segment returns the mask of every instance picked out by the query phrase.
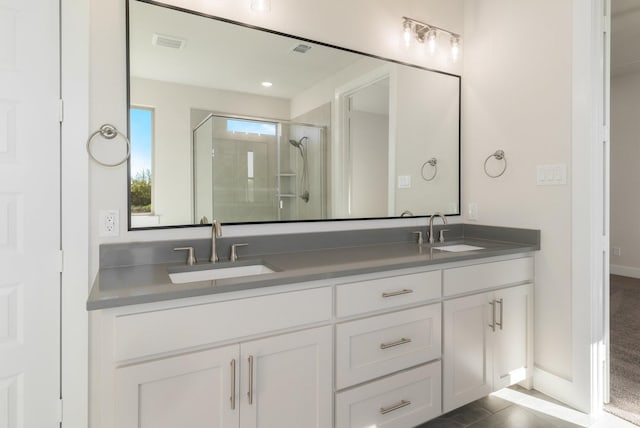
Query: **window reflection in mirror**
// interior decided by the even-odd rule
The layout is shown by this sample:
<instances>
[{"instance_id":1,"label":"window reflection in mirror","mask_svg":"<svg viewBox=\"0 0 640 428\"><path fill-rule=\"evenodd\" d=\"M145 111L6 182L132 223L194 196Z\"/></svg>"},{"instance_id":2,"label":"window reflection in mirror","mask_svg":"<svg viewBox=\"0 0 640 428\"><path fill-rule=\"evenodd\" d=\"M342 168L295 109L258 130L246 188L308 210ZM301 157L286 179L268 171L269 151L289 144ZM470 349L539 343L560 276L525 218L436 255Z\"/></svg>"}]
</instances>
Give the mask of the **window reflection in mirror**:
<instances>
[{"instance_id":1,"label":"window reflection in mirror","mask_svg":"<svg viewBox=\"0 0 640 428\"><path fill-rule=\"evenodd\" d=\"M153 188L152 184L153 164L153 109L133 106L130 109L130 134L131 150L130 173L130 205L133 227L150 226L158 225L157 219L153 214Z\"/></svg>"}]
</instances>

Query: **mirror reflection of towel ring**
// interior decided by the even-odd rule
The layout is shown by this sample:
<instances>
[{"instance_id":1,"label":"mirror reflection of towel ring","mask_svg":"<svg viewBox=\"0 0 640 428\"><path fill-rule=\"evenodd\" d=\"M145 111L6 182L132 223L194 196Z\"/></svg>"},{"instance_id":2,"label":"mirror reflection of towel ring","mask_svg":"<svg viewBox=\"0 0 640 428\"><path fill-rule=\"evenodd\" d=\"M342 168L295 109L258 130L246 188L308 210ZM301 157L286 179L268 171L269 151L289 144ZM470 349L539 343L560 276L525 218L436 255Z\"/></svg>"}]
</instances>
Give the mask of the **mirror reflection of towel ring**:
<instances>
[{"instance_id":1,"label":"mirror reflection of towel ring","mask_svg":"<svg viewBox=\"0 0 640 428\"><path fill-rule=\"evenodd\" d=\"M437 164L437 160L435 157L430 159L423 164L421 168L421 172L422 178L426 181L432 181L436 176L438 171ZM425 176L425 173L424 169L426 165L430 165L433 169L433 173L429 177Z\"/></svg>"},{"instance_id":2,"label":"mirror reflection of towel ring","mask_svg":"<svg viewBox=\"0 0 640 428\"><path fill-rule=\"evenodd\" d=\"M507 168L507 160L505 154L503 150L497 150L486 158L484 164L484 171L486 175L492 178L497 178L503 175ZM496 160L500 160L504 161L504 165L503 168L500 173L499 173L495 175L490 174L487 169L487 163L493 156Z\"/></svg>"},{"instance_id":3,"label":"mirror reflection of towel ring","mask_svg":"<svg viewBox=\"0 0 640 428\"><path fill-rule=\"evenodd\" d=\"M107 167L113 167L118 166L122 164L128 160L130 156L131 147L129 139L125 135L118 131L116 127L112 125L108 124L103 124L99 129L90 135L87 141L86 145L86 149L88 153L92 160L101 165ZM94 156L91 150L91 146L92 140L99 134L104 138L108 140L112 140L119 135L125 140L126 144L126 156L121 160L115 163L106 163L99 160Z\"/></svg>"}]
</instances>

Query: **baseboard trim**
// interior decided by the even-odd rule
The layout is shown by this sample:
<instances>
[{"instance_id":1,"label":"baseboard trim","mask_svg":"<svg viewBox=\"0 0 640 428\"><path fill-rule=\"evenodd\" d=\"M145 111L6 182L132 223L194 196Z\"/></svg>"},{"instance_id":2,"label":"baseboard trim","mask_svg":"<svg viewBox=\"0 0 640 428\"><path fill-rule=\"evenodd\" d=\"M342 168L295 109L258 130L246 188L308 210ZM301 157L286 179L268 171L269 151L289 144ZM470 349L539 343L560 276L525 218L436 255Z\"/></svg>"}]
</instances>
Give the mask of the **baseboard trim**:
<instances>
[{"instance_id":1,"label":"baseboard trim","mask_svg":"<svg viewBox=\"0 0 640 428\"><path fill-rule=\"evenodd\" d=\"M533 383L534 389L539 391L576 409L582 412L584 412L579 403L575 402L575 387L574 383L566 379L536 367L534 369Z\"/></svg>"},{"instance_id":2,"label":"baseboard trim","mask_svg":"<svg viewBox=\"0 0 640 428\"><path fill-rule=\"evenodd\" d=\"M610 265L610 272L611 274L640 279L640 268L626 266L616 265Z\"/></svg>"}]
</instances>

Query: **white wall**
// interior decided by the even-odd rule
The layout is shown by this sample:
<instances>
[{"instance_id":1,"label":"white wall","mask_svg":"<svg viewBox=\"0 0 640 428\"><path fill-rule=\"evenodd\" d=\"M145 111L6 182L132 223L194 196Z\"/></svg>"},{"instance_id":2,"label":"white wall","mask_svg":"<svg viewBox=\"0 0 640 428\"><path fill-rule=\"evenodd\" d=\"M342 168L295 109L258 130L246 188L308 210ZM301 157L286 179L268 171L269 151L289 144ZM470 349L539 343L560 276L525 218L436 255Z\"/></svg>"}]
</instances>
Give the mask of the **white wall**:
<instances>
[{"instance_id":1,"label":"white wall","mask_svg":"<svg viewBox=\"0 0 640 428\"><path fill-rule=\"evenodd\" d=\"M611 83L611 248L619 247L622 255L618 256L611 250L611 272L618 274L640 278L640 229L637 225L640 217L640 205L637 190L640 186L640 169L637 164L640 156L640 73L636 72L613 77Z\"/></svg>"},{"instance_id":2,"label":"white wall","mask_svg":"<svg viewBox=\"0 0 640 428\"><path fill-rule=\"evenodd\" d=\"M465 203L477 202L479 210L479 223L542 229L542 249L536 256L535 331L535 362L537 367L561 378L570 380L573 375L571 244L571 188L567 186L536 186L536 166L542 164L566 164L571 171L572 75L572 10L570 1L542 1L466 0L465 5L465 64L463 76L462 212L466 209ZM504 149L509 166L503 177L492 179L483 173L483 160L497 149Z\"/></svg>"}]
</instances>

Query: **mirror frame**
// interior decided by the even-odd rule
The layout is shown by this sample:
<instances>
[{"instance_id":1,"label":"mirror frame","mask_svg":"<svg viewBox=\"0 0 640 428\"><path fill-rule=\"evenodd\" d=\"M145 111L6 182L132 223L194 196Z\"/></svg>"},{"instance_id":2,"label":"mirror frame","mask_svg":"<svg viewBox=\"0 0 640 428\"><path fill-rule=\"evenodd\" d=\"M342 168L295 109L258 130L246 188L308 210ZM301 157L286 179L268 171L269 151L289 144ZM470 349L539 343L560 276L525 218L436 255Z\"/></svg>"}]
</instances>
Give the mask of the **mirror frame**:
<instances>
[{"instance_id":1,"label":"mirror frame","mask_svg":"<svg viewBox=\"0 0 640 428\"><path fill-rule=\"evenodd\" d=\"M127 109L127 134L130 138L131 83L130 50L130 35L129 28L130 24L129 1L135 1L194 15L246 28L293 39L372 58L417 69L458 78L458 184L457 213L448 213L444 216L461 216L461 138L462 106L462 76L452 73L413 64L327 43L282 32L234 20L159 2L154 0L125 0L126 50L126 87ZM127 163L127 219L128 231L132 232L137 231L186 228L203 227L211 227L211 223L205 224L189 224L140 227L132 228L131 221L131 162L128 158ZM335 222L394 219L405 218L401 216L385 217L343 218L269 221L241 222L226 222L225 225L246 225L300 223ZM406 218L429 218L431 214L415 215Z\"/></svg>"}]
</instances>

